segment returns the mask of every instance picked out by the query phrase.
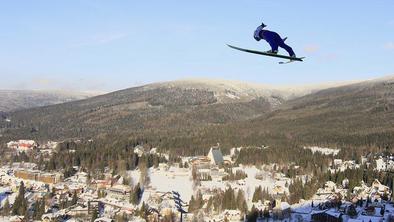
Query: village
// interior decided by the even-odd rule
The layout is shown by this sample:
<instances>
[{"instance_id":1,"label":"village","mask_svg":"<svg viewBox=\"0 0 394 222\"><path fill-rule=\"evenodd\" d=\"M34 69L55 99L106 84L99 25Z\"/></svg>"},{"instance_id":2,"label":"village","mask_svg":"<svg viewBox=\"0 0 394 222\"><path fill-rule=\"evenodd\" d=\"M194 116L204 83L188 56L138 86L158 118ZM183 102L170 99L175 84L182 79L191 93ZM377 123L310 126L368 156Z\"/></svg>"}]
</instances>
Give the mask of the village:
<instances>
[{"instance_id":1,"label":"village","mask_svg":"<svg viewBox=\"0 0 394 222\"><path fill-rule=\"evenodd\" d=\"M74 172L66 178L64 172L46 172L39 170L36 163L28 162L16 162L0 167L0 203L2 215L0 221L26 221L25 216L36 221L179 221L181 216L183 221L303 221L342 222L394 221L393 193L391 187L385 186L376 178L370 185L363 182L349 190L349 181L346 177L340 182L326 181L310 199L302 199L296 203L290 204L287 199L291 194L291 185L297 180L305 183L310 175L297 175L291 178L280 172L274 164L267 164L260 166L252 166L236 164L236 156L243 147L233 148L228 155L223 155L219 144L210 148L206 156L182 156L179 163L162 162L145 170L139 169L128 171L122 175L113 173L108 168L102 178L95 178L77 166L73 166ZM376 171L390 172L393 168L394 159L393 155L369 155L360 157L362 161L335 159L328 171L336 172L359 168L365 165L371 166ZM41 145L32 140L10 141L7 146L10 151L20 153L36 149L46 157L56 151L57 143L51 141ZM139 145L134 148L134 153L140 157L147 155L161 155L165 160L169 158L167 154L158 152L158 148L149 148ZM217 209L214 203L220 194L226 195L231 191L237 203L231 206L226 204ZM313 147L313 151L335 156L337 152L326 148ZM21 211L14 206L25 200L26 211ZM259 149L267 149L263 146ZM196 208L197 198L199 202ZM178 197L174 198L176 192Z\"/></svg>"}]
</instances>

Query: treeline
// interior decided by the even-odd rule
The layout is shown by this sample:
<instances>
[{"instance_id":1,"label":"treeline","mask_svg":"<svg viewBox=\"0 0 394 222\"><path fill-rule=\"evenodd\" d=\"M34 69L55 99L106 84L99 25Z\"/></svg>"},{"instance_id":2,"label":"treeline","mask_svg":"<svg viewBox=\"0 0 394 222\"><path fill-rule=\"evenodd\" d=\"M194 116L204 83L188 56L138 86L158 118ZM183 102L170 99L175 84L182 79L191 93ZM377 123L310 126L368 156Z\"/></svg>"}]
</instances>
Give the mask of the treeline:
<instances>
[{"instance_id":1,"label":"treeline","mask_svg":"<svg viewBox=\"0 0 394 222\"><path fill-rule=\"evenodd\" d=\"M259 202L264 203L266 201L273 201L274 199L270 193L267 187L263 188L260 186L258 187L256 187L254 193L253 192L252 202L256 202L261 201Z\"/></svg>"},{"instance_id":2,"label":"treeline","mask_svg":"<svg viewBox=\"0 0 394 222\"><path fill-rule=\"evenodd\" d=\"M313 177L313 178L304 182L300 178L293 181L289 186L289 191L290 195L289 202L291 204L298 203L301 199L305 199L306 200L311 199L318 189L322 187L324 185L325 181L320 178L320 179Z\"/></svg>"},{"instance_id":3,"label":"treeline","mask_svg":"<svg viewBox=\"0 0 394 222\"><path fill-rule=\"evenodd\" d=\"M254 148L245 148L241 150L237 158L236 164L253 165L274 164L278 165L278 171L281 171L291 178L295 177L297 173L300 174L310 174L317 175L326 172L330 163L331 163L332 157L323 155L316 153L314 154L309 150L301 148L293 144L288 144L288 146L284 146L272 147L266 149ZM300 168L296 170L293 166L297 166Z\"/></svg>"},{"instance_id":4,"label":"treeline","mask_svg":"<svg viewBox=\"0 0 394 222\"><path fill-rule=\"evenodd\" d=\"M350 198L350 195L353 191L354 187L361 185L361 182L363 182L369 186L371 186L372 182L376 179L384 185L388 186L390 189L394 189L394 173L390 172L382 172L376 171L365 167L367 166L363 165L358 169L347 169L341 172L340 171L332 173L329 171L323 174L317 175L305 181L298 179L294 180L289 186L290 197L289 200L291 204L299 202L300 199L309 199L316 193L319 188L323 188L325 183L328 181L332 181L338 185L344 188L348 189L348 198ZM345 179L349 180L346 184L342 184Z\"/></svg>"},{"instance_id":5,"label":"treeline","mask_svg":"<svg viewBox=\"0 0 394 222\"><path fill-rule=\"evenodd\" d=\"M95 173L100 172L104 172L105 169L108 168L117 173L121 173L130 170L153 167L158 167L159 163L167 162L166 158L157 154L151 154L148 152L140 156L134 152L134 148L138 143L132 143L126 144L113 142L115 143L110 147L102 143L99 139L98 141L85 141L77 143L73 142L65 142L60 144L56 153L47 161L39 162L39 168L49 171L54 170L63 170L66 172L72 171L71 166L78 166L87 171ZM152 147L145 147L148 150Z\"/></svg>"},{"instance_id":6,"label":"treeline","mask_svg":"<svg viewBox=\"0 0 394 222\"><path fill-rule=\"evenodd\" d=\"M206 210L208 214L215 212L215 213L219 213L227 209L233 210L238 209L242 213L247 213L247 204L244 192L241 190L236 191L229 186L225 191L220 190L216 190L213 195L209 198L206 206ZM198 190L197 194L192 196L190 201L188 211L191 212L195 212L203 208L204 202L200 190Z\"/></svg>"},{"instance_id":7,"label":"treeline","mask_svg":"<svg viewBox=\"0 0 394 222\"><path fill-rule=\"evenodd\" d=\"M224 181L230 181L241 180L247 178L247 174L242 170L239 169L234 172L236 173L234 173L232 168L226 168L225 171L228 174L222 177L223 182Z\"/></svg>"}]
</instances>

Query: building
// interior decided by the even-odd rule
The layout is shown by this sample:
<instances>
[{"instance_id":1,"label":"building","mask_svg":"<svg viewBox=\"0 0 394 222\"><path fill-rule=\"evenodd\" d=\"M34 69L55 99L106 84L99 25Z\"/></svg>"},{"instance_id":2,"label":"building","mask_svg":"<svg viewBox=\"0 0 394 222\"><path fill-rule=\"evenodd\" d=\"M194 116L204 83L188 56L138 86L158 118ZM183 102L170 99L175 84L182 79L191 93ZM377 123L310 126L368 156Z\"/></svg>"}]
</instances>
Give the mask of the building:
<instances>
[{"instance_id":1,"label":"building","mask_svg":"<svg viewBox=\"0 0 394 222\"><path fill-rule=\"evenodd\" d=\"M114 220L109 218L103 217L99 218L98 218L93 221L95 222L114 222Z\"/></svg>"},{"instance_id":2,"label":"building","mask_svg":"<svg viewBox=\"0 0 394 222\"><path fill-rule=\"evenodd\" d=\"M343 162L342 159L334 159L334 167L340 167L338 166L342 165Z\"/></svg>"},{"instance_id":3,"label":"building","mask_svg":"<svg viewBox=\"0 0 394 222\"><path fill-rule=\"evenodd\" d=\"M285 195L285 191L286 192L283 186L277 185L276 184L272 190L272 193L275 195L283 195L281 196Z\"/></svg>"},{"instance_id":4,"label":"building","mask_svg":"<svg viewBox=\"0 0 394 222\"><path fill-rule=\"evenodd\" d=\"M198 169L210 169L211 163L210 159L208 157L204 156L200 156L198 157L194 157L189 160L189 162L190 164Z\"/></svg>"},{"instance_id":5,"label":"building","mask_svg":"<svg viewBox=\"0 0 394 222\"><path fill-rule=\"evenodd\" d=\"M273 215L274 219L284 220L285 218L289 218L291 213L291 209L290 205L286 202L279 201L281 200L277 198L275 206L273 209Z\"/></svg>"},{"instance_id":6,"label":"building","mask_svg":"<svg viewBox=\"0 0 394 222\"><path fill-rule=\"evenodd\" d=\"M220 146L215 146L217 147L211 147L211 148L207 156L209 159L212 165L222 165L224 162L223 156L221 151L219 147Z\"/></svg>"},{"instance_id":7,"label":"building","mask_svg":"<svg viewBox=\"0 0 394 222\"><path fill-rule=\"evenodd\" d=\"M367 163L368 162L368 158L365 156L361 155L361 165L363 165Z\"/></svg>"},{"instance_id":8,"label":"building","mask_svg":"<svg viewBox=\"0 0 394 222\"><path fill-rule=\"evenodd\" d=\"M339 212L334 209L329 209L331 210L312 211L311 214L312 221L317 222L342 222L342 213Z\"/></svg>"},{"instance_id":9,"label":"building","mask_svg":"<svg viewBox=\"0 0 394 222\"><path fill-rule=\"evenodd\" d=\"M228 221L232 222L232 221L236 222L241 221L242 217L241 212L238 210L225 210L222 214L224 219L225 217L227 220Z\"/></svg>"},{"instance_id":10,"label":"building","mask_svg":"<svg viewBox=\"0 0 394 222\"><path fill-rule=\"evenodd\" d=\"M140 158L145 152L144 147L141 145L136 145L138 146L134 147L134 153L138 155Z\"/></svg>"},{"instance_id":11,"label":"building","mask_svg":"<svg viewBox=\"0 0 394 222\"><path fill-rule=\"evenodd\" d=\"M60 173L46 173L41 171L35 170L28 170L23 169L19 170L15 170L14 174L16 178L17 177L26 180L32 180L42 182L46 184L54 184L62 181L63 179L63 175Z\"/></svg>"},{"instance_id":12,"label":"building","mask_svg":"<svg viewBox=\"0 0 394 222\"><path fill-rule=\"evenodd\" d=\"M381 156L380 158L376 160L376 170L381 171L385 171L386 169L386 162Z\"/></svg>"},{"instance_id":13,"label":"building","mask_svg":"<svg viewBox=\"0 0 394 222\"><path fill-rule=\"evenodd\" d=\"M37 147L37 143L33 140L19 140L17 141L11 141L7 143L7 147L11 149L14 149L20 152L26 151L24 152L26 152L31 150L36 147Z\"/></svg>"},{"instance_id":14,"label":"building","mask_svg":"<svg viewBox=\"0 0 394 222\"><path fill-rule=\"evenodd\" d=\"M129 196L131 192L131 188L130 186L122 185L116 185L111 187L110 187L106 190L108 195L113 198L118 199L130 198L129 197Z\"/></svg>"}]
</instances>

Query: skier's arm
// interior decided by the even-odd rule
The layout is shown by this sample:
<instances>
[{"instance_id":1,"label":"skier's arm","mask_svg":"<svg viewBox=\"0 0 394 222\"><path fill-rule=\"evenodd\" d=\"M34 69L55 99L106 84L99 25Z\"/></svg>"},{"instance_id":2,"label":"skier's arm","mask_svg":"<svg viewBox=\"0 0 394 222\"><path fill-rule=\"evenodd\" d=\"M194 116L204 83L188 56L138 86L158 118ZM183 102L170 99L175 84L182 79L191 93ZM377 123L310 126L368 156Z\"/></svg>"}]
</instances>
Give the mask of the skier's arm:
<instances>
[{"instance_id":1,"label":"skier's arm","mask_svg":"<svg viewBox=\"0 0 394 222\"><path fill-rule=\"evenodd\" d=\"M261 29L257 28L254 33L254 38L256 41L260 41L261 40L260 33Z\"/></svg>"}]
</instances>

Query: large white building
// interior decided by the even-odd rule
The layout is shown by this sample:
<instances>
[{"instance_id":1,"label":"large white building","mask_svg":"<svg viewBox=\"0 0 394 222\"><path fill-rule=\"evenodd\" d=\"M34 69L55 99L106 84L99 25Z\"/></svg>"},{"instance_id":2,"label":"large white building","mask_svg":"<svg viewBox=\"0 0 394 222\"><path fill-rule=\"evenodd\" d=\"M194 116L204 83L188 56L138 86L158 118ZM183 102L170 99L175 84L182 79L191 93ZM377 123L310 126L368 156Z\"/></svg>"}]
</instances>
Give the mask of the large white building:
<instances>
[{"instance_id":1,"label":"large white building","mask_svg":"<svg viewBox=\"0 0 394 222\"><path fill-rule=\"evenodd\" d=\"M211 164L216 165L222 165L224 162L223 156L221 151L219 147L220 146L215 146L217 147L211 147L211 148L207 156L210 160Z\"/></svg>"}]
</instances>

